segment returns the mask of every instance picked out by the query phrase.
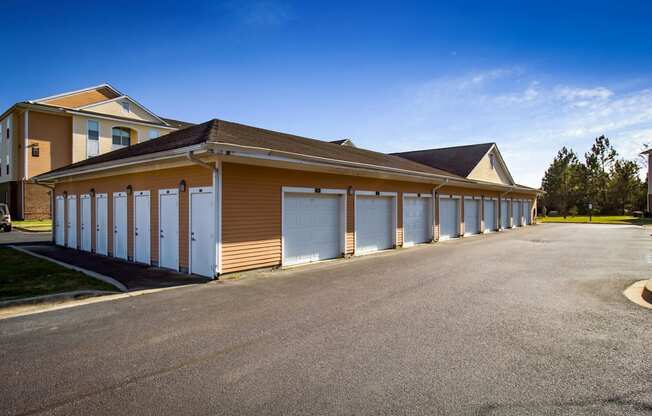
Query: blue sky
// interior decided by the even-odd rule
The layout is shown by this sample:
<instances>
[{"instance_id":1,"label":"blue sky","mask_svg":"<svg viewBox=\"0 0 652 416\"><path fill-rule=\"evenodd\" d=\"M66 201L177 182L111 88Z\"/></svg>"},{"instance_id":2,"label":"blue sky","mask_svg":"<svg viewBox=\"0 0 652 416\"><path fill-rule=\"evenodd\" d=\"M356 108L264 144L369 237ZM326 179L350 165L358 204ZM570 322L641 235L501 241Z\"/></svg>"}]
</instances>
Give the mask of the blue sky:
<instances>
[{"instance_id":1,"label":"blue sky","mask_svg":"<svg viewBox=\"0 0 652 416\"><path fill-rule=\"evenodd\" d=\"M644 143L652 143L652 2L543 2L529 5L525 2L415 2L407 4L396 2L306 2L272 1L195 2L191 1L34 2L6 0L2 3L3 70L0 79L0 106L4 109L15 102L108 82L163 116L198 122L215 117L322 139L351 138L361 147L388 152L492 141L497 142L517 181L537 187L545 169L561 145L570 146L583 155L596 135L607 134L625 157L634 158Z\"/></svg>"}]
</instances>

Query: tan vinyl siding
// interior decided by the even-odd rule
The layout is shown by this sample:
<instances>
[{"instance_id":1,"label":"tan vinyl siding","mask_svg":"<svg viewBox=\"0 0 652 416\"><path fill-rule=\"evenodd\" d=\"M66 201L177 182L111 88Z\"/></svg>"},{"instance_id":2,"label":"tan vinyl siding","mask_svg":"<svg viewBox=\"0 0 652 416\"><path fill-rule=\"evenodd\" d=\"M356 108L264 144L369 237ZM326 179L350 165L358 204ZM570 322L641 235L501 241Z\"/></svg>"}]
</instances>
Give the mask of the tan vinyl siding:
<instances>
[{"instance_id":1,"label":"tan vinyl siding","mask_svg":"<svg viewBox=\"0 0 652 416\"><path fill-rule=\"evenodd\" d=\"M179 259L180 267L188 268L188 191L189 187L212 186L212 172L205 168L193 165L191 166L160 170L81 181L56 184L56 194L60 195L66 191L70 194L80 195L89 192L92 187L96 193L107 193L108 203L108 252L113 253L113 193L126 191L126 186L131 185L134 191L149 190L151 205L150 217L151 231L151 258L153 263L158 263L158 189L178 188L180 180L184 179L187 185L186 192L179 192ZM128 195L127 203L128 245L128 257L133 258L133 195ZM95 201L93 197L92 210L92 224L95 231ZM92 237L92 248L96 248L95 233L93 230Z\"/></svg>"},{"instance_id":2,"label":"tan vinyl siding","mask_svg":"<svg viewBox=\"0 0 652 416\"><path fill-rule=\"evenodd\" d=\"M281 197L282 187L299 187L341 189L365 190L369 191L427 193L432 191L433 185L422 183L413 183L328 174L303 172L289 170L224 163L222 177L223 190L222 201L222 272L226 273L256 268L276 266L281 265ZM354 196L347 196L346 254L354 253L354 217L355 213ZM398 196L397 226L402 236L401 200Z\"/></svg>"},{"instance_id":3,"label":"tan vinyl siding","mask_svg":"<svg viewBox=\"0 0 652 416\"><path fill-rule=\"evenodd\" d=\"M45 104L71 108L75 108L111 99L118 97L113 91L105 87L100 88L55 98L41 102Z\"/></svg>"}]
</instances>

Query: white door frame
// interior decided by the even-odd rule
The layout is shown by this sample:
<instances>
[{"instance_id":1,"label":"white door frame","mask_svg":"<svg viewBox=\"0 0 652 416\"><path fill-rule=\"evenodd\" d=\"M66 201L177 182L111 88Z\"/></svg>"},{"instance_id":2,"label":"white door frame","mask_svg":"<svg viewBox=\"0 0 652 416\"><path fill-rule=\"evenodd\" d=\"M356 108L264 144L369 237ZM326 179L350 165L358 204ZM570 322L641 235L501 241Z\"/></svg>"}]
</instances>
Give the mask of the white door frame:
<instances>
[{"instance_id":1,"label":"white door frame","mask_svg":"<svg viewBox=\"0 0 652 416\"><path fill-rule=\"evenodd\" d=\"M67 227L66 226L66 218L65 214L66 208L66 198L62 195L58 195L55 197L54 230L54 239L56 245L66 246L66 235L65 231ZM57 206L58 201L63 201L63 209L60 214ZM57 221L57 217L61 214L61 217L63 224ZM57 234L61 232L61 240L57 242Z\"/></svg>"},{"instance_id":2,"label":"white door frame","mask_svg":"<svg viewBox=\"0 0 652 416\"><path fill-rule=\"evenodd\" d=\"M150 211L148 216L150 225L150 232L148 236L149 242L150 253L146 263L137 262L143 264L151 265L151 196L149 190L142 190L140 191L133 191L133 228L132 232L133 250L133 261L136 262L137 254L137 240L136 236L137 222L137 213L136 196L149 196L149 205Z\"/></svg>"},{"instance_id":3,"label":"white door frame","mask_svg":"<svg viewBox=\"0 0 652 416\"><path fill-rule=\"evenodd\" d=\"M392 214L393 221L392 228L393 226L392 238L393 248L396 248L397 242L397 192L384 192L376 191L356 190L354 194L354 244L353 248L354 252L354 256L370 254L378 252L379 251L374 251L361 253L357 253L357 243L358 223L356 215L357 207L357 200L358 196L370 196L391 197L393 200L393 216Z\"/></svg>"},{"instance_id":4,"label":"white door frame","mask_svg":"<svg viewBox=\"0 0 652 416\"><path fill-rule=\"evenodd\" d=\"M127 193L123 191L119 192L114 192L112 195L112 215L114 231L117 227L116 222L116 199L119 197L125 197L127 204L125 215L125 220L129 221L128 220L128 202ZM117 233L113 232L112 245L112 257L125 260L128 260L128 226L127 222L127 230L125 234L125 238L127 238L127 241L125 242L126 248L126 254L125 258L118 257L116 251L116 245L117 239L116 237Z\"/></svg>"},{"instance_id":5,"label":"white door frame","mask_svg":"<svg viewBox=\"0 0 652 416\"><path fill-rule=\"evenodd\" d=\"M91 228L92 220L92 209L91 198L89 194L83 194L79 196L80 226L79 224L80 232L80 241L79 246L82 251L92 252L92 232ZM84 214L82 200L88 200L90 214L89 223L87 224L84 223ZM83 244L84 240L84 225L87 229L90 234L90 238L88 250L84 250Z\"/></svg>"},{"instance_id":6,"label":"white door frame","mask_svg":"<svg viewBox=\"0 0 652 416\"><path fill-rule=\"evenodd\" d=\"M213 203L214 204L215 199L213 186L206 186L202 187L192 187L188 189L188 268L188 273L192 275L192 200L192 194L205 194L210 192ZM209 214L214 215L213 220L213 228L212 258L213 259L217 259L217 245L216 243L217 239L215 223L217 220L217 213L213 205L213 212ZM217 269L217 265L214 261L211 268L212 270L213 277L206 277L213 280L218 272Z\"/></svg>"},{"instance_id":7,"label":"white door frame","mask_svg":"<svg viewBox=\"0 0 652 416\"><path fill-rule=\"evenodd\" d=\"M161 261L161 249L162 251L161 240L161 196L170 194L177 195L178 209L180 208L179 193L178 188L171 188L167 189L158 189L158 199L157 203L158 215L157 233L158 243L158 267L162 268ZM179 250L180 242L179 240L180 236L180 216L177 212L177 220L178 218L177 227L177 251ZM178 258L176 264L176 268L171 270L179 271L180 265L180 258ZM176 257L179 257L178 253Z\"/></svg>"},{"instance_id":8,"label":"white door frame","mask_svg":"<svg viewBox=\"0 0 652 416\"><path fill-rule=\"evenodd\" d=\"M302 187L295 187L283 186L281 194L281 226L282 230L281 241L282 245L281 250L281 266L285 266L285 238L286 232L284 216L285 210L285 194L288 193L315 194L331 194L340 195L340 222L341 232L340 245L342 254L345 255L346 251L346 237L347 215L347 190L343 189L314 188Z\"/></svg>"},{"instance_id":9,"label":"white door frame","mask_svg":"<svg viewBox=\"0 0 652 416\"><path fill-rule=\"evenodd\" d=\"M108 255L108 214L108 193L96 193L95 198L95 214L94 212L95 220L95 230L96 234L95 243L95 250L94 250L96 254L104 255ZM106 208L106 220L104 240L105 252L101 253L97 250L99 239L99 230L100 232L97 213L99 205L97 201L101 199L105 200Z\"/></svg>"},{"instance_id":10,"label":"white door frame","mask_svg":"<svg viewBox=\"0 0 652 416\"><path fill-rule=\"evenodd\" d=\"M78 225L77 217L78 217L77 197L75 194L71 195L70 194L66 196L65 210L66 214L65 218L67 226L68 231L65 237L65 246L69 248L77 249L78 245L78 238L77 240L78 235L77 231ZM72 225L70 219L70 212L69 205L71 200L74 201L75 209L75 226L73 230ZM69 247L70 235L71 231L75 233L75 247Z\"/></svg>"},{"instance_id":11,"label":"white door frame","mask_svg":"<svg viewBox=\"0 0 652 416\"><path fill-rule=\"evenodd\" d=\"M432 193L402 193L402 213L403 235L403 239L402 243L403 247L410 247L414 246L418 244L426 244L424 243L412 243L406 246L405 239L405 224L406 220L405 199L408 198L432 198ZM429 236L431 243L434 238L434 227L433 225L434 217L432 213L435 209L434 198L430 200L430 212L428 216L428 222Z\"/></svg>"}]
</instances>

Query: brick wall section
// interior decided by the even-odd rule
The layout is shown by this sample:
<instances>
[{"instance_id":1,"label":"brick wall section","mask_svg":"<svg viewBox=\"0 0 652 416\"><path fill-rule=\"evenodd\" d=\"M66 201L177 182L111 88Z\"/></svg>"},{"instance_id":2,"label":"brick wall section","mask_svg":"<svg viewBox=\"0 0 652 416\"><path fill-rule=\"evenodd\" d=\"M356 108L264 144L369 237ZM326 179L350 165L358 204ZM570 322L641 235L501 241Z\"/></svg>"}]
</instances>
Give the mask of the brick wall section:
<instances>
[{"instance_id":1,"label":"brick wall section","mask_svg":"<svg viewBox=\"0 0 652 416\"><path fill-rule=\"evenodd\" d=\"M24 184L25 188L25 200L24 198L25 209L24 216L26 220L39 220L51 218L51 201L50 190L46 187L27 182Z\"/></svg>"}]
</instances>

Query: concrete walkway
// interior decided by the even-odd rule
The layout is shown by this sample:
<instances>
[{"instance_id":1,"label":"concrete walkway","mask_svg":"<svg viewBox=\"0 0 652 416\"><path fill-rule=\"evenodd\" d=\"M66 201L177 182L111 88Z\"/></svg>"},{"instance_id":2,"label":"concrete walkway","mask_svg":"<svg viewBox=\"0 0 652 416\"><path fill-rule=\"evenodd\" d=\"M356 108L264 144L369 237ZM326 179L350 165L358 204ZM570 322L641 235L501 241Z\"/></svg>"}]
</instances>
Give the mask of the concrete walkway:
<instances>
[{"instance_id":1,"label":"concrete walkway","mask_svg":"<svg viewBox=\"0 0 652 416\"><path fill-rule=\"evenodd\" d=\"M30 252L61 262L113 278L125 286L128 291L162 288L192 284L205 283L210 281L209 279L183 274L168 270L119 260L112 258L47 244L38 245L23 245L21 248Z\"/></svg>"}]
</instances>

